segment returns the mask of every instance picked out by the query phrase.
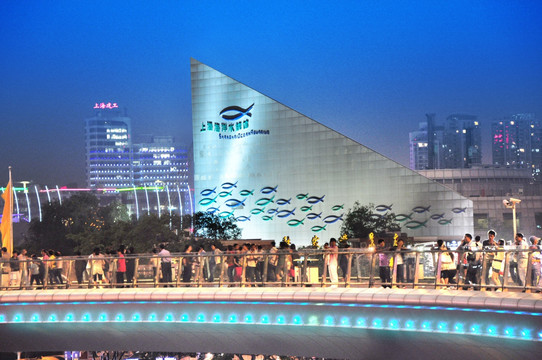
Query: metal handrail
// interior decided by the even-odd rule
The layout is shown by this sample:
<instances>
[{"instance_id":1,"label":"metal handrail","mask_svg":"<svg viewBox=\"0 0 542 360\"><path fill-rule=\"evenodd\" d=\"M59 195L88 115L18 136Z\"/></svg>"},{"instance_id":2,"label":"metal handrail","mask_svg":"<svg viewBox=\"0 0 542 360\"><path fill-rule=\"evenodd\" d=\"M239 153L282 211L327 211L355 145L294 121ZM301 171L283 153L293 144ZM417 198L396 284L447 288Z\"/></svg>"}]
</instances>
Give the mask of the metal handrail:
<instances>
[{"instance_id":1,"label":"metal handrail","mask_svg":"<svg viewBox=\"0 0 542 360\"><path fill-rule=\"evenodd\" d=\"M160 275L165 265L161 261L165 256L150 254L127 255L123 258L126 262L127 271L118 278L123 278L123 283L117 282L119 256L105 256L98 258L69 256L53 259L0 259L0 290L109 287L224 286L312 286L377 287L382 286L416 288L448 288L481 290L520 291L528 292L541 290L540 267L540 249L530 249L446 250L424 250L378 251L373 248L360 249L339 249L339 265L345 265L340 272L340 282L332 284L324 258L331 253L325 250L299 250L294 253L287 251L252 253L173 253L167 257L171 259L172 280L165 283ZM447 252L454 254L455 275L449 279L453 282L446 284L441 276L442 260L441 254ZM378 274L381 270L380 261L382 257L387 259L390 275L392 281L384 282ZM495 278L492 263L503 252L499 274ZM18 275L10 271L12 262L19 265ZM31 269L35 270L33 263L39 266L38 276L31 277ZM233 266L235 257L240 266ZM253 264L256 256L256 267L248 266ZM61 260L62 270L57 269ZM210 274L213 270L212 282Z\"/></svg>"}]
</instances>

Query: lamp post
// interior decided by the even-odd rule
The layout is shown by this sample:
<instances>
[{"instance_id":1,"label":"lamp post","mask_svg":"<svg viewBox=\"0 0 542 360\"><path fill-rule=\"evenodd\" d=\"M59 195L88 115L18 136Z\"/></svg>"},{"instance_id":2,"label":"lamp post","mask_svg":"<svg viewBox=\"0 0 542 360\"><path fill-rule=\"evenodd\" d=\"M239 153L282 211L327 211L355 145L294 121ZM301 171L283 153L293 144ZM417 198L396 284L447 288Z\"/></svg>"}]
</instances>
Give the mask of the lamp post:
<instances>
[{"instance_id":1,"label":"lamp post","mask_svg":"<svg viewBox=\"0 0 542 360\"><path fill-rule=\"evenodd\" d=\"M508 199L510 200L504 198L503 203L506 208L510 208L512 209L513 217L513 239L517 233L516 211L516 205L520 203L521 201L520 199L512 198Z\"/></svg>"}]
</instances>

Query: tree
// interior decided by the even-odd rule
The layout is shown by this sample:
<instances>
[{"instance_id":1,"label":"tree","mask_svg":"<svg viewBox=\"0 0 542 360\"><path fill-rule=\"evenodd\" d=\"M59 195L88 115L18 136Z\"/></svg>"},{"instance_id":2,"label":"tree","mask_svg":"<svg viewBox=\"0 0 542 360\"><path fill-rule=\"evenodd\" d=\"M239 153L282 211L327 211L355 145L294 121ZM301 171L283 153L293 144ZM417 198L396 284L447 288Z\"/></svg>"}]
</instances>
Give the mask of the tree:
<instances>
[{"instance_id":1,"label":"tree","mask_svg":"<svg viewBox=\"0 0 542 360\"><path fill-rule=\"evenodd\" d=\"M196 236L217 240L218 239L228 240L237 239L241 236L241 231L238 227L235 219L231 217L227 218L221 218L217 215L206 212L199 212L194 215L194 232Z\"/></svg>"},{"instance_id":2,"label":"tree","mask_svg":"<svg viewBox=\"0 0 542 360\"><path fill-rule=\"evenodd\" d=\"M355 202L354 207L348 211L341 227L341 234L347 234L349 238L365 238L372 232L377 234L387 231L400 231L400 226L395 221L395 214L393 213L379 214L375 212L375 208L373 204L361 206L359 202Z\"/></svg>"}]
</instances>

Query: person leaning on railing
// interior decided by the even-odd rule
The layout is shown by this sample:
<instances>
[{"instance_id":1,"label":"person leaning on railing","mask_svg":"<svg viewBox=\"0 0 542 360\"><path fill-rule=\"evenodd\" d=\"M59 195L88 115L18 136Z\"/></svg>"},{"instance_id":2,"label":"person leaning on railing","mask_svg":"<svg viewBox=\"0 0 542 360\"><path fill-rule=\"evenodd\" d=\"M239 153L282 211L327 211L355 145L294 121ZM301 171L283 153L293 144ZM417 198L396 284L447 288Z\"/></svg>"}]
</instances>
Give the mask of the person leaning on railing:
<instances>
[{"instance_id":1,"label":"person leaning on railing","mask_svg":"<svg viewBox=\"0 0 542 360\"><path fill-rule=\"evenodd\" d=\"M501 275L503 275L503 263L505 256L505 251L497 251L493 257L492 266L492 271L491 278L492 284L496 286L495 291L502 291L501 287L502 285L500 278ZM500 239L497 246L497 250L504 250L505 241L504 239Z\"/></svg>"}]
</instances>

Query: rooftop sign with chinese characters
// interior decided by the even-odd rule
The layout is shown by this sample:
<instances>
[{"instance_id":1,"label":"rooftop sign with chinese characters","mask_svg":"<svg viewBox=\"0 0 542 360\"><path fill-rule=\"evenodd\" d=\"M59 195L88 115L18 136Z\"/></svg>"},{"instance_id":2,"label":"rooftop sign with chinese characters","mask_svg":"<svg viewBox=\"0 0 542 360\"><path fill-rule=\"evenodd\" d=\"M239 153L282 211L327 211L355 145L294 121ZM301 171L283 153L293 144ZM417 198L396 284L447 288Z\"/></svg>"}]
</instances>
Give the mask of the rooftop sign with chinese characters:
<instances>
[{"instance_id":1,"label":"rooftop sign with chinese characters","mask_svg":"<svg viewBox=\"0 0 542 360\"><path fill-rule=\"evenodd\" d=\"M95 103L94 109L113 109L118 108L118 104L116 103L107 102L109 103L100 102L102 103Z\"/></svg>"}]
</instances>

